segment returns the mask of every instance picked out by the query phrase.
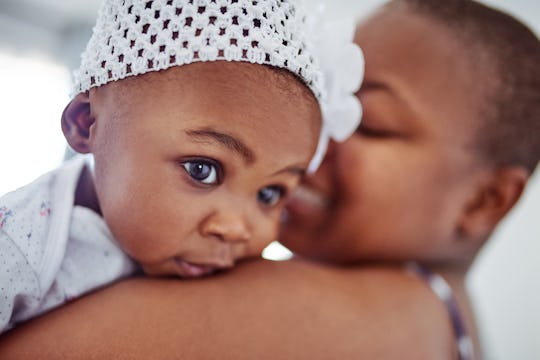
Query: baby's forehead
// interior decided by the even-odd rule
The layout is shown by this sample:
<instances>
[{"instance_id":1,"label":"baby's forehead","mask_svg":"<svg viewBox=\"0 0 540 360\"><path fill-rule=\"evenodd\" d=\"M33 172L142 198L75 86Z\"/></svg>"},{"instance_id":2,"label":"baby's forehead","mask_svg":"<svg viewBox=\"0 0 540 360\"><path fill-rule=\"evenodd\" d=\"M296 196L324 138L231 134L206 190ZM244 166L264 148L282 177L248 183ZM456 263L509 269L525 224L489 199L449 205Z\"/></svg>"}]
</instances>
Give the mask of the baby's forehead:
<instances>
[{"instance_id":1,"label":"baby's forehead","mask_svg":"<svg viewBox=\"0 0 540 360\"><path fill-rule=\"evenodd\" d=\"M317 100L311 91L301 80L287 70L270 66L239 62L216 61L195 63L171 68L157 72L152 72L119 80L97 87L97 92L101 89L107 89L108 94L119 99L129 100L130 96L138 94L151 92L158 96L164 88L175 88L181 91L200 91L207 86L214 86L218 84L225 91L233 91L236 86L256 87L270 91L270 87L276 88L287 94L290 101L308 102L317 107Z\"/></svg>"},{"instance_id":2,"label":"baby's forehead","mask_svg":"<svg viewBox=\"0 0 540 360\"><path fill-rule=\"evenodd\" d=\"M152 111L158 116L163 116L163 111L184 120L183 113L188 110L191 117L201 118L210 117L214 118L219 114L213 111L219 107L222 115L217 117L223 119L230 118L231 123L237 117L247 117L253 119L254 127L260 127L260 121L276 122L275 117L285 117L281 110L293 105L299 112L295 121L298 125L309 124L309 129L318 131L320 126L320 113L317 101L308 88L286 70L280 70L272 67L240 62L217 61L196 63L123 79L103 85L92 90L96 95L92 98L93 105L105 110L108 114L127 124L130 118L137 117L137 112L145 111L148 115ZM194 113L193 104L197 104L197 111Z\"/></svg>"}]
</instances>

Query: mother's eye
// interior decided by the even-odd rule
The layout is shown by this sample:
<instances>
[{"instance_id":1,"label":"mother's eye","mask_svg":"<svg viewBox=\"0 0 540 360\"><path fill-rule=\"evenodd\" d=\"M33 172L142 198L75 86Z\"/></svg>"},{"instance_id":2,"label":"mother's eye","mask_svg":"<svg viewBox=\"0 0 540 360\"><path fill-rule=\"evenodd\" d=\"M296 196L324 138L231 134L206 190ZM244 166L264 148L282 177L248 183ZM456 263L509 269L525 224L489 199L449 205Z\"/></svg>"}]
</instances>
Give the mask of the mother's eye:
<instances>
[{"instance_id":1,"label":"mother's eye","mask_svg":"<svg viewBox=\"0 0 540 360\"><path fill-rule=\"evenodd\" d=\"M364 126L366 125L361 124L356 130L356 134L363 135L363 136L379 138L384 137L389 137L395 135L395 134L390 131Z\"/></svg>"},{"instance_id":2,"label":"mother's eye","mask_svg":"<svg viewBox=\"0 0 540 360\"><path fill-rule=\"evenodd\" d=\"M218 185L221 181L221 167L217 162L206 159L193 159L188 161L182 162L182 166L189 176L195 181L205 185Z\"/></svg>"}]
</instances>

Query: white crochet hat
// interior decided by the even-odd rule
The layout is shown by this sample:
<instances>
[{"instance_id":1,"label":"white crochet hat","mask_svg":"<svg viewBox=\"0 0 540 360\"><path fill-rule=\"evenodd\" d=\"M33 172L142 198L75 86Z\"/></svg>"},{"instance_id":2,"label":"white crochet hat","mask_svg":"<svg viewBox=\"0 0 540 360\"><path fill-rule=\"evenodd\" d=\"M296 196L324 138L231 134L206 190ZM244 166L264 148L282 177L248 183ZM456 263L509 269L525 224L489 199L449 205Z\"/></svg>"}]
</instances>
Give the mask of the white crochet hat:
<instances>
[{"instance_id":1,"label":"white crochet hat","mask_svg":"<svg viewBox=\"0 0 540 360\"><path fill-rule=\"evenodd\" d=\"M80 69L75 72L75 84L72 95L86 91L93 87L131 76L196 62L223 60L264 64L286 69L297 75L313 92L318 99L322 96L321 73L311 53L305 30L305 16L298 1L292 0L104 0L92 36L83 55Z\"/></svg>"},{"instance_id":2,"label":"white crochet hat","mask_svg":"<svg viewBox=\"0 0 540 360\"><path fill-rule=\"evenodd\" d=\"M363 63L359 49L354 49L351 54L353 28L348 28L346 36L337 36L319 23L306 18L302 0L104 0L91 39L81 57L81 66L74 74L75 81L72 96L98 86L128 77L196 62L224 60L229 61L242 61L273 66L286 69L296 75L308 86L319 101L323 117L323 122L317 150L307 171L314 172L322 161L329 139L342 140L353 132L360 119L361 108L353 94L359 86L362 78ZM319 68L321 62L326 69ZM347 69L358 69L351 73Z\"/></svg>"}]
</instances>

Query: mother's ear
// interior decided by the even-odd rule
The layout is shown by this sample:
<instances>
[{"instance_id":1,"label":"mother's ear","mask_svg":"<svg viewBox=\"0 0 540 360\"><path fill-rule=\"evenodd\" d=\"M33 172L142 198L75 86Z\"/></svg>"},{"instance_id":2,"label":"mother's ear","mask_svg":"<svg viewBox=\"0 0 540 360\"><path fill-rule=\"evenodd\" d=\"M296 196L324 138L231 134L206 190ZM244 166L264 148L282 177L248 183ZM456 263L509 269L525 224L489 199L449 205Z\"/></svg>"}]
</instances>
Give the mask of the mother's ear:
<instances>
[{"instance_id":1,"label":"mother's ear","mask_svg":"<svg viewBox=\"0 0 540 360\"><path fill-rule=\"evenodd\" d=\"M524 167L518 166L508 166L495 171L489 175L487 180L479 187L466 206L464 213L459 225L459 229L461 234L468 238L484 240L489 236L496 226L514 206L521 196L529 177L529 173Z\"/></svg>"},{"instance_id":2,"label":"mother's ear","mask_svg":"<svg viewBox=\"0 0 540 360\"><path fill-rule=\"evenodd\" d=\"M85 92L77 95L66 107L63 112L61 122L62 130L67 141L74 150L80 153L90 153L90 148L89 140L90 138L90 127L94 124L95 120L91 114L89 97L89 93Z\"/></svg>"}]
</instances>

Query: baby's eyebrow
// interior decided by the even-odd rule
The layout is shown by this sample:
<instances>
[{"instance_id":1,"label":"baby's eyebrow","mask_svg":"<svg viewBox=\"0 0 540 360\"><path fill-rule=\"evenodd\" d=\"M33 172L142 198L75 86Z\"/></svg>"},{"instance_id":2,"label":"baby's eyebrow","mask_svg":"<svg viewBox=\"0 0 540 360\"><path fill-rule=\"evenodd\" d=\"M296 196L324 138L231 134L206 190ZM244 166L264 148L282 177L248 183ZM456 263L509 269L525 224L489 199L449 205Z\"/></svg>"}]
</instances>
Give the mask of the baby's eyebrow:
<instances>
[{"instance_id":1,"label":"baby's eyebrow","mask_svg":"<svg viewBox=\"0 0 540 360\"><path fill-rule=\"evenodd\" d=\"M212 139L223 145L229 149L241 155L245 160L249 164L253 163L256 159L254 152L243 142L239 139L231 135L227 134L211 129L199 129L195 130L186 130L186 134L191 137L200 140L208 139Z\"/></svg>"}]
</instances>

